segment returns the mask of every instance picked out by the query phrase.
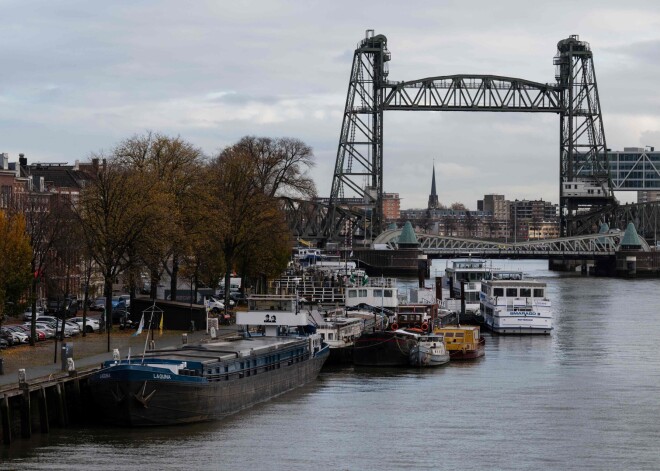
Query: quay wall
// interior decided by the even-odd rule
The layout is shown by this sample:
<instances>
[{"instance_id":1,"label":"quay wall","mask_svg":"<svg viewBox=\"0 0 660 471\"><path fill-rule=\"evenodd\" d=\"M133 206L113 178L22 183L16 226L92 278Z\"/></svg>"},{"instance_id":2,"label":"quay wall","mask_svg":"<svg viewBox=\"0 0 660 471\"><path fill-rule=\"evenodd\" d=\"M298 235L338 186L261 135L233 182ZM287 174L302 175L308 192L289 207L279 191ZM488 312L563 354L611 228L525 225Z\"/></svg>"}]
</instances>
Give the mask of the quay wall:
<instances>
[{"instance_id":1,"label":"quay wall","mask_svg":"<svg viewBox=\"0 0 660 471\"><path fill-rule=\"evenodd\" d=\"M30 439L34 433L48 433L52 427L65 428L70 426L88 424L95 416L87 386L89 377L96 368L92 368L82 373L72 372L59 378L30 383L18 381L14 386L4 387L0 392L0 439L5 446L10 445L15 439Z\"/></svg>"}]
</instances>

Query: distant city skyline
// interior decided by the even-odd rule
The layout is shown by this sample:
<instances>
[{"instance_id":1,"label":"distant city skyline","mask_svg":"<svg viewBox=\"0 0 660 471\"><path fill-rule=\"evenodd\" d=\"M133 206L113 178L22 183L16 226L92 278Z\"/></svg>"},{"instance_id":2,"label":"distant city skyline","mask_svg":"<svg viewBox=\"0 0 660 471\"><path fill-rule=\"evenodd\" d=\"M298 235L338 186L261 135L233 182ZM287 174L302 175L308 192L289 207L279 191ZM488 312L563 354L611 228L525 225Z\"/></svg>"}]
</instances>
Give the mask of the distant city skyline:
<instances>
[{"instance_id":1,"label":"distant city skyline","mask_svg":"<svg viewBox=\"0 0 660 471\"><path fill-rule=\"evenodd\" d=\"M312 174L321 196L329 196L353 51L367 28L387 36L391 58L389 79L397 81L452 74L492 74L553 83L556 42L573 34L590 43L593 52L608 148L660 146L660 101L656 81L660 66L660 6L652 2L585 1L533 5L520 1L458 3L449 1L402 7L399 2L383 1L377 10L346 1L297 4L276 0L235 3L200 1L188 6L176 1L115 3L4 1L1 59L4 71L0 79L0 152L8 152L13 162L22 151L30 162L70 162L88 159L92 153L110 149L123 139L151 130L186 139L211 156L246 135L299 138L313 147L317 164ZM551 115L468 113L397 113L386 113L384 121L384 191L400 193L402 208L425 207L430 189L430 170L435 159L437 194L441 204L462 203L472 208L485 193L503 194L510 199L541 199L558 203L559 143L559 117ZM621 201L633 201L636 193L618 194Z\"/></svg>"}]
</instances>

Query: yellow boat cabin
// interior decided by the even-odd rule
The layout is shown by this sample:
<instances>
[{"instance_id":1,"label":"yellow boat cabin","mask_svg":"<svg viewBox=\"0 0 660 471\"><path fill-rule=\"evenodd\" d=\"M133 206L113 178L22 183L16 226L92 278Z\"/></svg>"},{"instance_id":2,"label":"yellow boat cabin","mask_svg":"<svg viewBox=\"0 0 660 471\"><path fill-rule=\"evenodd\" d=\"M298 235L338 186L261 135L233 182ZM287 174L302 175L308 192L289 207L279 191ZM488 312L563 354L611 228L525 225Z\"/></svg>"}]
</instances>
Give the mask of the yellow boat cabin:
<instances>
[{"instance_id":1,"label":"yellow boat cabin","mask_svg":"<svg viewBox=\"0 0 660 471\"><path fill-rule=\"evenodd\" d=\"M480 326L446 326L434 328L434 333L443 334L446 347L453 359L467 358L475 358L484 355L485 351L485 340L480 334Z\"/></svg>"}]
</instances>

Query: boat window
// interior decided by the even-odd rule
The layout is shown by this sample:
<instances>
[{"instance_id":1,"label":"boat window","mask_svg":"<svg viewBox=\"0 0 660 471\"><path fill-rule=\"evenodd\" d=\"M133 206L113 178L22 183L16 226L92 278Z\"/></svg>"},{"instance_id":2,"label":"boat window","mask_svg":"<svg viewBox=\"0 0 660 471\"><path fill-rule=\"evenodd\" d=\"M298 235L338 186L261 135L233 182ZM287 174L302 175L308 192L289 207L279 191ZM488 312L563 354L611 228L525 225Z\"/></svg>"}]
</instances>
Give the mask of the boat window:
<instances>
[{"instance_id":1,"label":"boat window","mask_svg":"<svg viewBox=\"0 0 660 471\"><path fill-rule=\"evenodd\" d=\"M359 292L359 296L362 297L367 297L367 290L365 289L360 289Z\"/></svg>"},{"instance_id":2,"label":"boat window","mask_svg":"<svg viewBox=\"0 0 660 471\"><path fill-rule=\"evenodd\" d=\"M383 290L381 289L375 289L374 292L374 297L382 297L383 295Z\"/></svg>"},{"instance_id":3,"label":"boat window","mask_svg":"<svg viewBox=\"0 0 660 471\"><path fill-rule=\"evenodd\" d=\"M531 288L520 288L520 297L530 297L532 296L532 292Z\"/></svg>"},{"instance_id":4,"label":"boat window","mask_svg":"<svg viewBox=\"0 0 660 471\"><path fill-rule=\"evenodd\" d=\"M503 296L504 294L504 289L502 288L494 288L493 292L494 296Z\"/></svg>"},{"instance_id":5,"label":"boat window","mask_svg":"<svg viewBox=\"0 0 660 471\"><path fill-rule=\"evenodd\" d=\"M322 341L323 340L325 340L325 335L324 333L320 333Z\"/></svg>"},{"instance_id":6,"label":"boat window","mask_svg":"<svg viewBox=\"0 0 660 471\"><path fill-rule=\"evenodd\" d=\"M506 288L506 296L509 297L516 297L517 295L517 288Z\"/></svg>"},{"instance_id":7,"label":"boat window","mask_svg":"<svg viewBox=\"0 0 660 471\"><path fill-rule=\"evenodd\" d=\"M384 297L386 297L391 298L392 296L392 290L390 290L386 289L385 291L384 289Z\"/></svg>"},{"instance_id":8,"label":"boat window","mask_svg":"<svg viewBox=\"0 0 660 471\"><path fill-rule=\"evenodd\" d=\"M454 333L452 332L447 332L443 335L446 337L453 337L454 335Z\"/></svg>"},{"instance_id":9,"label":"boat window","mask_svg":"<svg viewBox=\"0 0 660 471\"><path fill-rule=\"evenodd\" d=\"M455 335L455 337L459 338L463 338L464 337L464 333L462 332L456 332Z\"/></svg>"},{"instance_id":10,"label":"boat window","mask_svg":"<svg viewBox=\"0 0 660 471\"><path fill-rule=\"evenodd\" d=\"M357 297L357 290L353 289L352 290L348 290L348 294L349 298L353 298Z\"/></svg>"},{"instance_id":11,"label":"boat window","mask_svg":"<svg viewBox=\"0 0 660 471\"><path fill-rule=\"evenodd\" d=\"M328 340L333 340L334 335L332 334L334 333L328 333Z\"/></svg>"},{"instance_id":12,"label":"boat window","mask_svg":"<svg viewBox=\"0 0 660 471\"><path fill-rule=\"evenodd\" d=\"M399 315L399 320L403 322L407 321L407 315Z\"/></svg>"},{"instance_id":13,"label":"boat window","mask_svg":"<svg viewBox=\"0 0 660 471\"><path fill-rule=\"evenodd\" d=\"M534 289L534 297L543 298L544 296L544 290L542 289Z\"/></svg>"}]
</instances>

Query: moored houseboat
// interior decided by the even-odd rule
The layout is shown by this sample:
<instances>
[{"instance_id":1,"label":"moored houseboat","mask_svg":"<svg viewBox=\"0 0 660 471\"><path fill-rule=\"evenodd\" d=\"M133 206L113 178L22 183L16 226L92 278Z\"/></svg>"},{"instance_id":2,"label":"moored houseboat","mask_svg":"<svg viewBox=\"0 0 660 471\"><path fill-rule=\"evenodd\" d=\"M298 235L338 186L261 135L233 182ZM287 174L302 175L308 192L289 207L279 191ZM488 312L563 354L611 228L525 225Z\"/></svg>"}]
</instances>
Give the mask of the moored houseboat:
<instances>
[{"instance_id":1,"label":"moored houseboat","mask_svg":"<svg viewBox=\"0 0 660 471\"><path fill-rule=\"evenodd\" d=\"M359 366L410 366L410 352L417 344L417 334L405 331L400 329L395 331L389 330L384 330L369 332L365 332L355 341L353 349L353 364Z\"/></svg>"},{"instance_id":2,"label":"moored houseboat","mask_svg":"<svg viewBox=\"0 0 660 471\"><path fill-rule=\"evenodd\" d=\"M252 326L262 332L251 332L247 327L239 338L145 352L139 357L120 359L118 354L90 377L89 385L96 404L96 409L107 423L123 426L152 426L188 423L220 419L301 386L315 379L329 354L329 349L309 325L307 314L299 309L295 298L282 296L249 297L249 311L237 313L237 324Z\"/></svg>"},{"instance_id":3,"label":"moored houseboat","mask_svg":"<svg viewBox=\"0 0 660 471\"><path fill-rule=\"evenodd\" d=\"M330 355L326 363L327 366L353 363L353 348L355 340L367 329L373 330L375 328L379 330L386 327L387 319L383 314L359 310L351 311L337 308L333 310L321 311L314 311L310 313L313 317L317 328L317 332L330 349Z\"/></svg>"},{"instance_id":4,"label":"moored houseboat","mask_svg":"<svg viewBox=\"0 0 660 471\"><path fill-rule=\"evenodd\" d=\"M452 360L462 360L478 358L485 355L485 339L480 335L480 326L456 325L448 325L434 328L434 332L442 334L444 338L445 345Z\"/></svg>"},{"instance_id":5,"label":"moored houseboat","mask_svg":"<svg viewBox=\"0 0 660 471\"><path fill-rule=\"evenodd\" d=\"M442 287L443 294L442 299L444 306L453 311L457 312L461 312L461 291L463 288L463 295L465 303L465 312L474 315L480 313L480 294L481 282L493 269L486 260L470 259L459 259L455 260L451 260L445 270Z\"/></svg>"}]
</instances>

